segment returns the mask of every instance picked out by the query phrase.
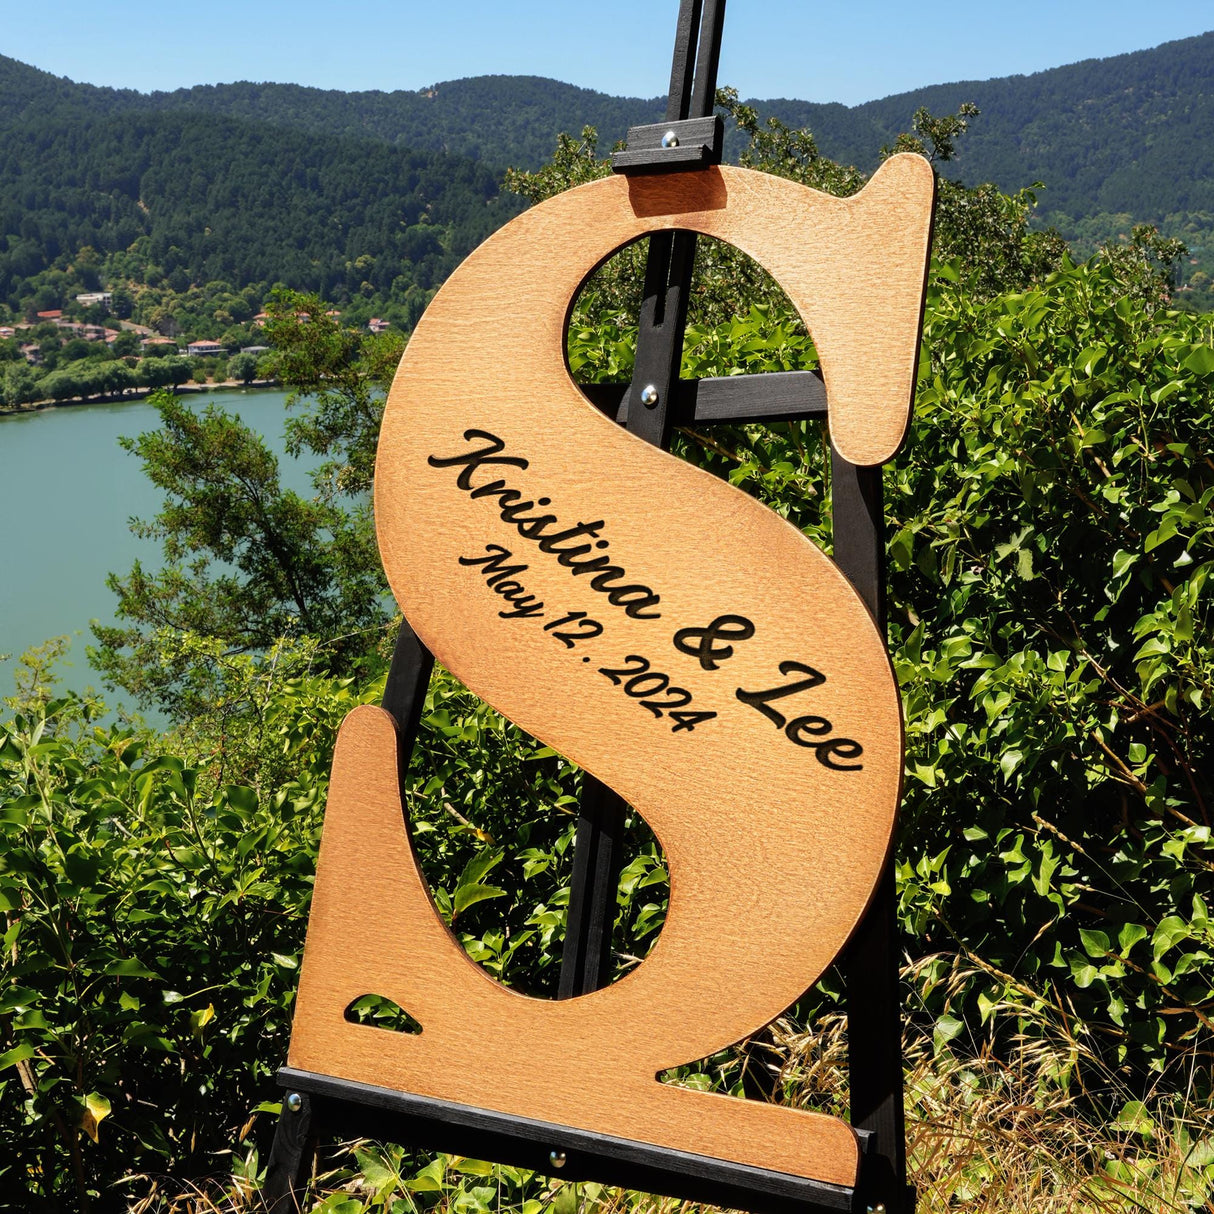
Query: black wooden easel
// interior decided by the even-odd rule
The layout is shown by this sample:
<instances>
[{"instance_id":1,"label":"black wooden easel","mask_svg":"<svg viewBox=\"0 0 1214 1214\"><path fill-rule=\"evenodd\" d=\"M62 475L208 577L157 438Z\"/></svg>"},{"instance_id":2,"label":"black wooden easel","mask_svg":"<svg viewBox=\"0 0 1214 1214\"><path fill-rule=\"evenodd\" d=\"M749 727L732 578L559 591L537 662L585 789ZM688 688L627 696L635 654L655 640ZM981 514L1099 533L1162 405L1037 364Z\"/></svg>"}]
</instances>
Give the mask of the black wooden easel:
<instances>
[{"instance_id":1,"label":"black wooden easel","mask_svg":"<svg viewBox=\"0 0 1214 1214\"><path fill-rule=\"evenodd\" d=\"M862 1140L861 1180L854 1190L661 1148L290 1070L278 1073L285 1096L267 1171L266 1200L272 1214L292 1214L311 1172L317 1142L369 1137L514 1164L571 1180L587 1179L764 1214L813 1214L825 1210L913 1214L915 1198L906 1181L898 954L892 866L887 865L871 905L841 961L846 980L851 1120ZM675 426L787 421L830 416L822 379L813 372L797 372L685 381L679 375L696 234L682 231L651 234L632 383L583 388L595 405L640 438L667 449ZM713 106L726 0L681 0L665 122L629 130L627 149L614 157L615 171L633 173L695 169L720 162L724 127ZM586 774L575 843L571 892L558 995L568 999L608 984L626 805L612 790ZM834 558L884 631L885 569L881 467L855 467L832 451ZM398 721L402 786L434 659L403 620L382 704Z\"/></svg>"}]
</instances>

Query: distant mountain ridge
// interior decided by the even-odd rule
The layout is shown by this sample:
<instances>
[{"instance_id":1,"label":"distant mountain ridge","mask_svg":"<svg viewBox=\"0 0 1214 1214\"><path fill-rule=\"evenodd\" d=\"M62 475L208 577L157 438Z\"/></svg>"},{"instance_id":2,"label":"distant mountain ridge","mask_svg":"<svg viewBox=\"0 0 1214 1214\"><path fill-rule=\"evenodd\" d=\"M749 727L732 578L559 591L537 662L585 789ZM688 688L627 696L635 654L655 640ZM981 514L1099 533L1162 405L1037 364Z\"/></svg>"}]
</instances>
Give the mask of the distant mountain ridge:
<instances>
[{"instance_id":1,"label":"distant mountain ridge","mask_svg":"<svg viewBox=\"0 0 1214 1214\"><path fill-rule=\"evenodd\" d=\"M107 273L181 294L193 285L222 283L231 291L254 285L262 292L277 282L340 301L375 297L401 324L412 324L435 289L467 253L521 208L522 200L501 193L501 170L461 156L397 146L365 134L357 137L182 107L161 107L145 95L74 84L0 60L0 302L17 312L61 308L69 294L90 285L66 269L86 247L102 260L118 258Z\"/></svg>"},{"instance_id":2,"label":"distant mountain ridge","mask_svg":"<svg viewBox=\"0 0 1214 1214\"><path fill-rule=\"evenodd\" d=\"M665 98L641 99L615 97L541 77L500 75L475 77L436 84L425 90L345 92L288 84L242 82L149 93L76 83L0 55L0 127L11 126L48 112L81 109L108 115L147 111L205 113L333 135L378 139L395 146L458 155L496 166L536 167L551 155L559 131L579 132L584 125L596 125L609 141L622 137L630 125L661 120Z\"/></svg>"},{"instance_id":3,"label":"distant mountain ridge","mask_svg":"<svg viewBox=\"0 0 1214 1214\"><path fill-rule=\"evenodd\" d=\"M615 97L540 77L482 76L440 83L424 90L350 93L286 84L235 83L153 93L79 84L0 55L0 296L14 308L40 274L87 244L104 256L121 254L140 239L140 262L177 281L288 282L350 298L373 290L413 315L457 260L522 204L516 197L497 196L504 166L535 167L551 156L557 133L595 126L605 150L632 125L661 120L664 99ZM920 106L944 114L971 100L982 110L947 170L970 183L989 180L1009 191L1042 180L1041 214L1084 248L1147 220L1186 240L1195 253L1193 283L1214 278L1214 32L1145 50L1022 76L930 86L850 107L782 99L752 102L760 112L812 130L824 155L870 169ZM737 156L741 138L732 131L726 154Z\"/></svg>"},{"instance_id":4,"label":"distant mountain ridge","mask_svg":"<svg viewBox=\"0 0 1214 1214\"><path fill-rule=\"evenodd\" d=\"M850 107L780 98L753 102L761 111L813 130L823 154L870 169L882 148L906 128L919 105L942 114L969 100L983 111L963 141L955 171L967 181L991 180L1007 190L1041 180L1047 185L1043 207L1076 218L1103 212L1130 212L1136 219L1159 220L1173 213L1214 210L1214 36L1213 32L1106 59L1091 59L1029 75L935 85ZM496 75L444 82L420 91L346 93L287 84L234 83L147 94L75 83L0 56L0 126L9 127L50 108L82 108L112 115L139 110L208 113L333 135L379 139L396 146L465 156L495 166L535 167L550 155L557 133L596 125L605 147L624 135L629 125L661 120L663 99L615 97L540 77Z\"/></svg>"},{"instance_id":5,"label":"distant mountain ridge","mask_svg":"<svg viewBox=\"0 0 1214 1214\"><path fill-rule=\"evenodd\" d=\"M1009 191L1039 180L1047 185L1042 206L1076 218L1101 212L1130 211L1136 219L1156 221L1178 212L1214 210L1214 32L1106 59L1092 59L1028 75L936 85L850 107L776 99L762 104L786 121L812 129L825 155L872 168L875 151L905 130L914 111L922 105L937 114L954 112L963 101L974 101L982 111L961 143L955 172L970 184L990 180Z\"/></svg>"}]
</instances>

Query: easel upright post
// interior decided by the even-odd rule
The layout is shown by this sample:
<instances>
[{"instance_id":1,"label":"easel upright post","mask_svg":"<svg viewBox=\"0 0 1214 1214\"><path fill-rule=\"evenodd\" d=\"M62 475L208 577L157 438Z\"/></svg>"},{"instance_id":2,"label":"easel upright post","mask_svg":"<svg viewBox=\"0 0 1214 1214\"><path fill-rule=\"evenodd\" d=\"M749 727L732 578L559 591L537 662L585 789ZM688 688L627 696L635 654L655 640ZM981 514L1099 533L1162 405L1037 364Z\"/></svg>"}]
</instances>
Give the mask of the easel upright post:
<instances>
[{"instance_id":1,"label":"easel upright post","mask_svg":"<svg viewBox=\"0 0 1214 1214\"><path fill-rule=\"evenodd\" d=\"M574 847L573 870L558 997L569 998L604 987L611 979L611 943L628 805L613 791L587 773L584 784ZM633 376L624 404L627 430L663 449L669 448L672 421L679 394L679 372L696 244L694 232L655 233L650 238ZM681 0L666 118L671 123L712 114L726 0Z\"/></svg>"},{"instance_id":2,"label":"easel upright post","mask_svg":"<svg viewBox=\"0 0 1214 1214\"><path fill-rule=\"evenodd\" d=\"M913 1214L916 1194L907 1184L900 999L895 886L892 854L869 908L842 962L846 987L850 1106L852 1126L874 1133L874 1140L866 1159L870 1183L882 1196L888 1214ZM851 464L832 450L832 515L835 561L864 600L882 633L886 634L886 549L884 533L882 466L867 468Z\"/></svg>"}]
</instances>

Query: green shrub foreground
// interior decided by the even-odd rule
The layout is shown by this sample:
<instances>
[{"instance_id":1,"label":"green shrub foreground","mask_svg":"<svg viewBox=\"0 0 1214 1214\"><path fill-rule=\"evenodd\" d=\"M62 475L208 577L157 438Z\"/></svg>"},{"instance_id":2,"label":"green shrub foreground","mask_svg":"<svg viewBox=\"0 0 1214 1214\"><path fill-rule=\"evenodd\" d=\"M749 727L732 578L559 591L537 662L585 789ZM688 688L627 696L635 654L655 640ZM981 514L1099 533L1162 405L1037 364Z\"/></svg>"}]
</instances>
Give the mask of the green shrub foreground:
<instances>
[{"instance_id":1,"label":"green shrub foreground","mask_svg":"<svg viewBox=\"0 0 1214 1214\"><path fill-rule=\"evenodd\" d=\"M1145 312L1122 294L1110 266L1063 268L1038 289L974 305L944 272L936 279L925 329L926 364L911 441L889 480L891 539L891 632L909 732L906 856L900 867L903 921L919 949L962 947L1002 974L951 1014L973 1025L983 1017L983 1002L1026 982L1135 1070L1181 1074L1208 1050L1212 988L1210 901L1214 654L1208 582L1214 558L1214 353L1210 318Z\"/></svg>"},{"instance_id":2,"label":"green shrub foreground","mask_svg":"<svg viewBox=\"0 0 1214 1214\"><path fill-rule=\"evenodd\" d=\"M357 695L349 683L302 674L309 655L283 646L272 675L257 662L243 663L249 697L226 765L249 782L224 782L216 735L201 731L167 740L124 726L96 727L96 706L70 696L13 714L0 731L0 907L5 914L0 1072L0 1208L74 1209L90 1193L103 1208L122 1208L130 1186L111 1187L134 1172L195 1178L221 1172L249 1119L277 1095L272 1073L284 1061L335 730L348 709L382 691L382 679ZM538 994L552 991L563 917L577 778L569 764L516 730L440 671L432 683L408 795L417 841L443 911L490 972ZM650 846L624 879L633 885L658 863Z\"/></svg>"},{"instance_id":3,"label":"green shrub foreground","mask_svg":"<svg viewBox=\"0 0 1214 1214\"><path fill-rule=\"evenodd\" d=\"M1167 310L1124 256L1027 268L1015 292L992 295L962 260L937 263L928 297L915 418L905 451L886 469L891 647L906 706L908 775L897 867L901 920L915 980L907 1004L914 1026L964 1076L969 1057L994 1065L1042 1041L1034 1084L1008 1110L1065 1098L1089 1117L1141 1137L1147 1096L1208 1109L1214 966L1210 920L1213 661L1208 583L1214 556L1214 338L1209 319ZM90 704L29 689L0 728L0 906L5 922L0 1009L0 1204L15 1209L119 1208L157 1179L230 1174L242 1131L266 1148L273 1070L283 1059L335 725L348 708L380 690L364 665L361 682L322 673L315 643L286 641L263 656L236 658L212 640L161 636L158 645L217 668L215 709L161 738L127 726L97 727ZM557 755L517 731L440 672L430 692L406 800L438 903L477 960L521 990L551 994L564 917L577 773ZM764 500L829 549L829 481L820 429L810 423L682 433L680 452ZM814 348L774 292L757 279L747 301L709 300L690 325L683 373L691 375L812 367ZM641 958L662 923L666 875L656 843L634 822L615 944L621 969ZM571 329L570 365L584 378L627 375L630 321L608 277L585 297ZM1182 1138L1187 1181L1167 1199L1175 1209L1209 1200L1214 1143L1205 1127ZM681 1080L741 1091L754 1044L683 1072ZM1095 1156L1081 1165L1121 1185L1125 1160ZM476 1212L494 1203L471 1182L461 1209ZM417 1182L410 1200L426 1207L443 1186ZM1048 1019L1068 1045L1054 1050L1040 1028ZM822 1100L822 1093L775 1083L772 1091ZM829 981L813 1007L830 1005Z\"/></svg>"}]
</instances>

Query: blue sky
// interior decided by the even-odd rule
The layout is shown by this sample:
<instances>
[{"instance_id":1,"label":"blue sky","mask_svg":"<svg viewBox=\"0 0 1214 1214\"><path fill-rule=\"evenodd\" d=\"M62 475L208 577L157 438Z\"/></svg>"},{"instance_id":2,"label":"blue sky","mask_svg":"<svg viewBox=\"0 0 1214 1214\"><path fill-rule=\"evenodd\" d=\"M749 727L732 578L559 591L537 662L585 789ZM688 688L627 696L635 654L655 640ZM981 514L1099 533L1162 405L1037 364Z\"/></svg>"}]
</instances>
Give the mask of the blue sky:
<instances>
[{"instance_id":1,"label":"blue sky","mask_svg":"<svg viewBox=\"0 0 1214 1214\"><path fill-rule=\"evenodd\" d=\"M134 3L130 0L57 0L51 5L4 0L0 4L0 52L59 75L99 84L151 89L243 79L285 81L336 89L411 89L462 76L492 73L541 74L616 94L652 96L665 91L677 0L239 0L216 0L196 5ZM1206 0L1029 0L997 5L978 0L729 0L720 81L736 85L744 96L786 96L851 104L929 84L1030 72L1078 60L1121 53L1214 29L1214 4Z\"/></svg>"}]
</instances>

